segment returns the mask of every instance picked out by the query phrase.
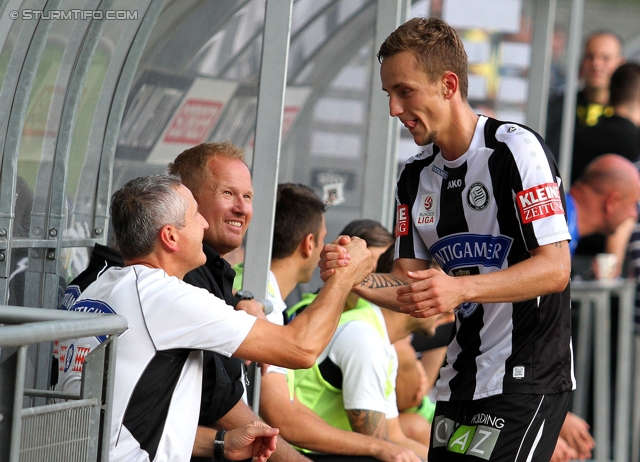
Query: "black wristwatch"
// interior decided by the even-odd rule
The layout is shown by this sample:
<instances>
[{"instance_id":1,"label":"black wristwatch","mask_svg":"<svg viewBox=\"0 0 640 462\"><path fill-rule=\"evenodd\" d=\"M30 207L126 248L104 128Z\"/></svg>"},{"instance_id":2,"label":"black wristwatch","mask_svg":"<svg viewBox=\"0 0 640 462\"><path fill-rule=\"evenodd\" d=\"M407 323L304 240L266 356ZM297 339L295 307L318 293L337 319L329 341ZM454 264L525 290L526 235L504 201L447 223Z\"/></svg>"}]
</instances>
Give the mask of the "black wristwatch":
<instances>
[{"instance_id":1,"label":"black wristwatch","mask_svg":"<svg viewBox=\"0 0 640 462\"><path fill-rule=\"evenodd\" d=\"M234 295L234 307L237 306L238 302L239 302L243 300L251 300L255 299L254 295L250 291L244 290L238 290Z\"/></svg>"},{"instance_id":2,"label":"black wristwatch","mask_svg":"<svg viewBox=\"0 0 640 462\"><path fill-rule=\"evenodd\" d=\"M226 459L224 457L224 438L226 431L224 430L218 430L216 433L214 443L214 455L212 459L213 462L226 462Z\"/></svg>"}]
</instances>

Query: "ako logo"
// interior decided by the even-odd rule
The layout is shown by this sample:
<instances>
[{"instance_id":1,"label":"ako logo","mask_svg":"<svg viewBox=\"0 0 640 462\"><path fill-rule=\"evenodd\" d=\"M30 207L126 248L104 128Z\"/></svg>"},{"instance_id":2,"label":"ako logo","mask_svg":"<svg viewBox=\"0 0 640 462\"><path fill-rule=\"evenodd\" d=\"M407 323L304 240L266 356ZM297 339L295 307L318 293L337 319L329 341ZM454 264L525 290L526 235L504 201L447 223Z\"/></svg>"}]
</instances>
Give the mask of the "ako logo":
<instances>
[{"instance_id":1,"label":"ako logo","mask_svg":"<svg viewBox=\"0 0 640 462\"><path fill-rule=\"evenodd\" d=\"M555 183L546 183L522 191L517 194L517 202L521 219L524 224L547 217L558 214L562 215L564 212L560 195L559 186Z\"/></svg>"}]
</instances>

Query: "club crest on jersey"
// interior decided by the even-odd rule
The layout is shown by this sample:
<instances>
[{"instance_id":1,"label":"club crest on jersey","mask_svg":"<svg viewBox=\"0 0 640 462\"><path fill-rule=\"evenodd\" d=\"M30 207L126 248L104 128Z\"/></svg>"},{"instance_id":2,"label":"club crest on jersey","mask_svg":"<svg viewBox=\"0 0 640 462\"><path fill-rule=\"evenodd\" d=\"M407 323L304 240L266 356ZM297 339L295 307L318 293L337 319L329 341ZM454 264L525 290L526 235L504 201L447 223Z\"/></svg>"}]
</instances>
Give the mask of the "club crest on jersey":
<instances>
[{"instance_id":1,"label":"club crest on jersey","mask_svg":"<svg viewBox=\"0 0 640 462\"><path fill-rule=\"evenodd\" d=\"M407 205L399 205L397 208L397 221L395 231L395 235L396 237L408 235L408 230L409 210Z\"/></svg>"},{"instance_id":2,"label":"club crest on jersey","mask_svg":"<svg viewBox=\"0 0 640 462\"><path fill-rule=\"evenodd\" d=\"M432 165L432 171L443 178L446 179L448 178L448 172L445 172L447 171L441 169L435 165Z\"/></svg>"},{"instance_id":3,"label":"club crest on jersey","mask_svg":"<svg viewBox=\"0 0 640 462\"><path fill-rule=\"evenodd\" d=\"M558 214L564 214L564 209L563 207L558 184L554 183L546 183L519 192L516 196L521 219L524 224L547 217Z\"/></svg>"},{"instance_id":4,"label":"club crest on jersey","mask_svg":"<svg viewBox=\"0 0 640 462\"><path fill-rule=\"evenodd\" d=\"M467 195L467 202L470 207L474 210L479 211L484 210L488 206L489 200L489 190L482 182L476 182L471 184L468 190Z\"/></svg>"},{"instance_id":5,"label":"club crest on jersey","mask_svg":"<svg viewBox=\"0 0 640 462\"><path fill-rule=\"evenodd\" d=\"M415 223L419 227L435 225L437 202L437 195L434 193L430 193L428 194L423 194L420 199L420 203Z\"/></svg>"},{"instance_id":6,"label":"club crest on jersey","mask_svg":"<svg viewBox=\"0 0 640 462\"><path fill-rule=\"evenodd\" d=\"M448 236L438 241L429 249L431 254L446 273L453 274L453 270L460 267L475 266L493 267L502 268L514 239L502 235L498 236L465 233Z\"/></svg>"},{"instance_id":7,"label":"club crest on jersey","mask_svg":"<svg viewBox=\"0 0 640 462\"><path fill-rule=\"evenodd\" d=\"M474 302L467 302L457 306L454 311L459 314L461 314L463 318L467 318L473 314L476 310L478 308L479 304Z\"/></svg>"}]
</instances>

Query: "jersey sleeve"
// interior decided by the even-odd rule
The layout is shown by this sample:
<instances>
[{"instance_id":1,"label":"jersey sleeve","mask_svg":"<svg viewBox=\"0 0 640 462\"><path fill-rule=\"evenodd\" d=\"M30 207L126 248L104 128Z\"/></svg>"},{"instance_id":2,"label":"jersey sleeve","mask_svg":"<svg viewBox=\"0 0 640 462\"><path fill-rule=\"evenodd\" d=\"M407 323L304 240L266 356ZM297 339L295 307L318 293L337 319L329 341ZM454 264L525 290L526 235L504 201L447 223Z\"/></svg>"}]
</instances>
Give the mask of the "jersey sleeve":
<instances>
[{"instance_id":1,"label":"jersey sleeve","mask_svg":"<svg viewBox=\"0 0 640 462\"><path fill-rule=\"evenodd\" d=\"M412 157L403 167L399 175L396 192L396 218L395 233L396 241L394 253L394 258L415 258L423 260L431 260L431 255L428 249L414 225L412 215L413 206L416 200L421 172L424 166L424 161L418 160ZM420 156L425 155L421 152Z\"/></svg>"},{"instance_id":2,"label":"jersey sleeve","mask_svg":"<svg viewBox=\"0 0 640 462\"><path fill-rule=\"evenodd\" d=\"M389 363L389 357L380 336L371 325L359 321L353 321L343 326L334 340L328 357L341 369L343 376L343 403L346 410L360 409L381 412L386 414L387 408L385 396L385 387Z\"/></svg>"},{"instance_id":3,"label":"jersey sleeve","mask_svg":"<svg viewBox=\"0 0 640 462\"><path fill-rule=\"evenodd\" d=\"M566 207L564 189L555 162L551 157L550 152L543 142L535 133L514 124L504 124L496 131L496 139L505 143L512 153L514 161L512 179L512 190L514 191L515 211L520 222L525 242L529 250L540 246L571 239L568 229L565 213Z\"/></svg>"},{"instance_id":4,"label":"jersey sleeve","mask_svg":"<svg viewBox=\"0 0 640 462\"><path fill-rule=\"evenodd\" d=\"M257 318L253 317L242 311L236 311L222 300L203 289L197 288L171 277L138 280L139 299L144 301L142 309L146 326L157 350L180 348L210 350L228 356L232 355L248 334Z\"/></svg>"}]
</instances>

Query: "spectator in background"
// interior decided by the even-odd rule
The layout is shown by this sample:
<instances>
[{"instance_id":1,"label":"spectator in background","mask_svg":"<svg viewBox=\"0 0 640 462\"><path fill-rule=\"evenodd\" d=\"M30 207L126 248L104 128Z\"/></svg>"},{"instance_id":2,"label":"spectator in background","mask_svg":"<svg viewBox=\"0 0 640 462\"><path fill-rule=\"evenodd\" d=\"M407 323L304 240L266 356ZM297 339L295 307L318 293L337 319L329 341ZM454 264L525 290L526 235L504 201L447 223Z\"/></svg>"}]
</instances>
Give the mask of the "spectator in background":
<instances>
[{"instance_id":1,"label":"spectator in background","mask_svg":"<svg viewBox=\"0 0 640 462\"><path fill-rule=\"evenodd\" d=\"M582 125L576 126L571 177L574 182L589 163L598 156L607 153L614 153L620 155L633 162L637 161L640 157L640 65L636 63L625 63L616 69L611 78L610 98L609 105L613 110L612 114L598 119L598 123L592 126Z\"/></svg>"},{"instance_id":2,"label":"spectator in background","mask_svg":"<svg viewBox=\"0 0 640 462\"><path fill-rule=\"evenodd\" d=\"M601 115L608 116L613 115L613 110L609 105L609 92L611 75L624 61L621 41L614 33L606 31L598 31L590 34L585 43L585 47L580 69L580 75L584 81L584 86L577 96L576 117L575 127L595 125ZM549 102L545 141L557 159L559 153L564 95L553 95Z\"/></svg>"},{"instance_id":3,"label":"spectator in background","mask_svg":"<svg viewBox=\"0 0 640 462\"><path fill-rule=\"evenodd\" d=\"M620 225L626 220L631 219L633 223L638 216L637 205L640 195L640 177L634 164L622 157L615 154L605 154L594 159L587 167L581 176L575 181L567 195L567 221L572 238L570 249L574 252L578 242L582 237L597 233L608 235L614 234Z\"/></svg>"},{"instance_id":4,"label":"spectator in background","mask_svg":"<svg viewBox=\"0 0 640 462\"><path fill-rule=\"evenodd\" d=\"M396 389L397 357L392 344L407 337L412 331L419 331L431 336L437 325L444 320L439 317L424 319L410 317L404 314L382 309L351 293L348 298L337 330L327 347L310 370L297 370L295 376L295 395L298 400L330 425L339 429L372 436L395 443L412 450L422 458L426 458L427 446L407 437L402 430L396 399ZM375 259L386 251L393 242L393 237L378 221L364 219L352 221L341 231L341 235L356 236L365 240ZM313 297L306 297L291 310L300 313ZM429 425L425 425L426 430L428 438ZM412 365L416 365L415 354ZM315 454L308 457L315 459Z\"/></svg>"},{"instance_id":5,"label":"spectator in background","mask_svg":"<svg viewBox=\"0 0 640 462\"><path fill-rule=\"evenodd\" d=\"M597 124L592 126L577 125L575 131L572 171L572 177L575 181L590 161L600 155L608 153L618 154L633 162L637 161L640 157L640 87L640 66L636 63L624 63L611 76L610 106L613 110L613 115L600 117ZM618 254L618 275L620 271L629 238L635 223L632 219L621 225L618 232L611 236L598 234L582 239L576 250L576 268L588 267L592 258L598 253L605 252Z\"/></svg>"}]
</instances>

